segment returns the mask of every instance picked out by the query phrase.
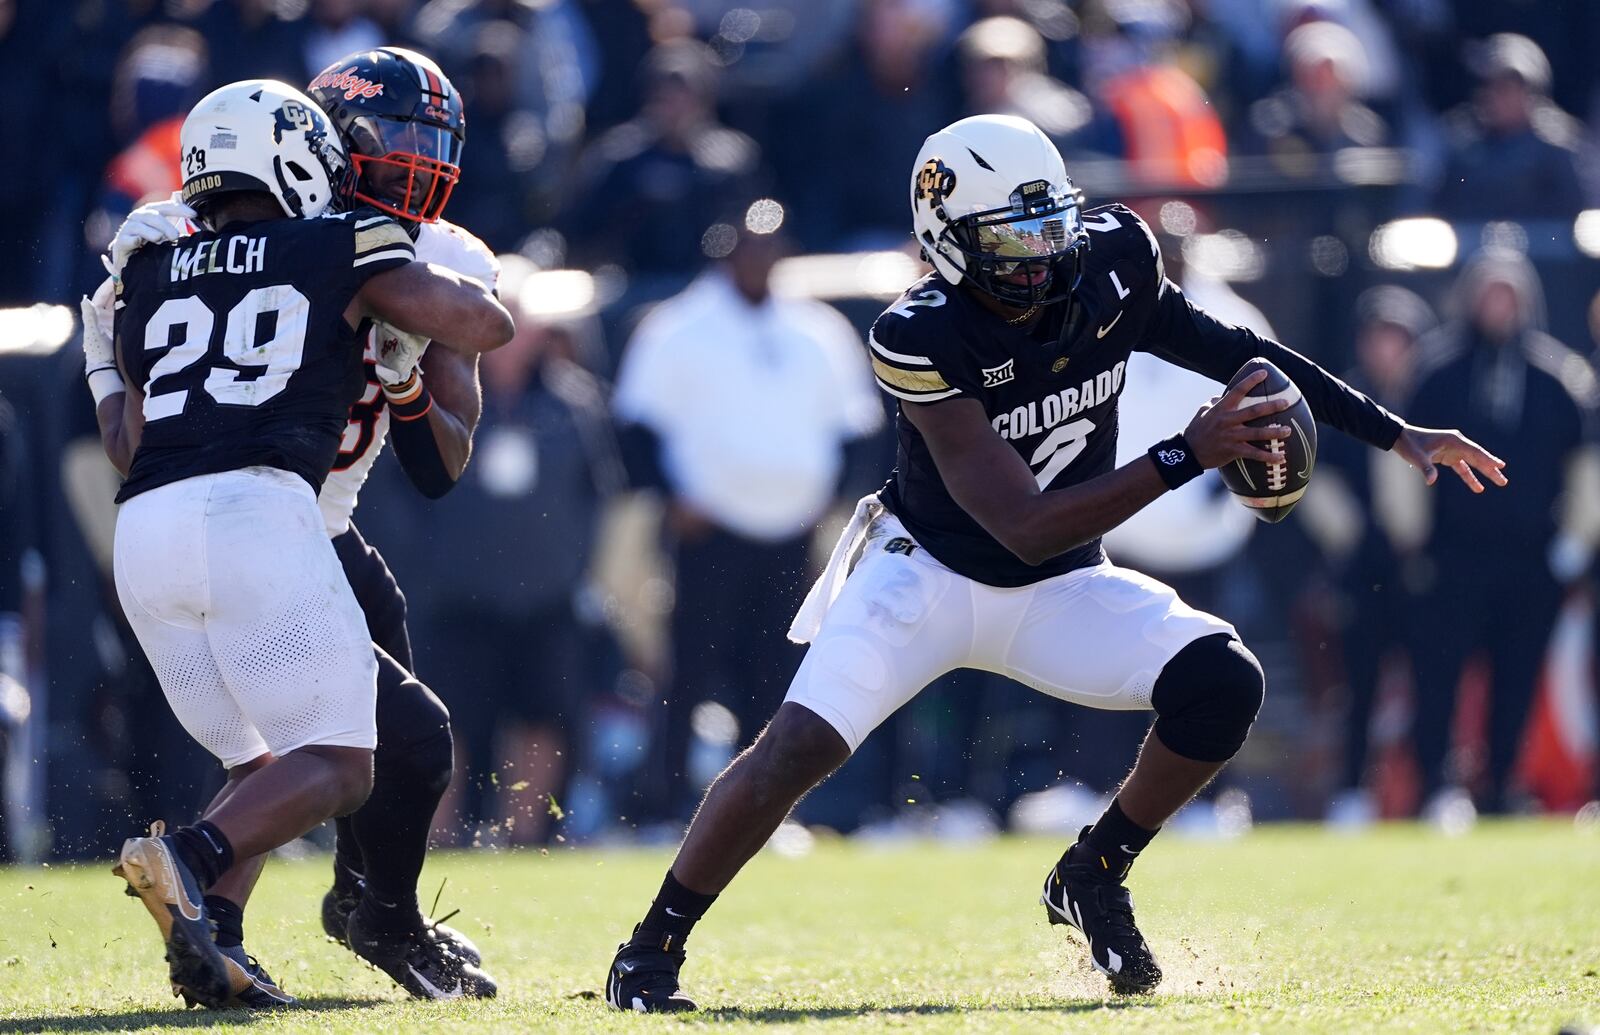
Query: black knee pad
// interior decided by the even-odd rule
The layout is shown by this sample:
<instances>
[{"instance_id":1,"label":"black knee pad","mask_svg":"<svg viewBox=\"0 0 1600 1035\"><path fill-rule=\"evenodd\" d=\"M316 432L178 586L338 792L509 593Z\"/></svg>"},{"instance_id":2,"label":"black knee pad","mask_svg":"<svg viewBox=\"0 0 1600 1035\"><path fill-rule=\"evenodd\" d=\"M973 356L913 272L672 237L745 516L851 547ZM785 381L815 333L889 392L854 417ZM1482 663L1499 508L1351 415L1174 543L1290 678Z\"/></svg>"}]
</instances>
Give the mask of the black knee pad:
<instances>
[{"instance_id":1,"label":"black knee pad","mask_svg":"<svg viewBox=\"0 0 1600 1035\"><path fill-rule=\"evenodd\" d=\"M398 777L430 792L443 793L453 774L453 736L448 708L428 687L380 651L376 721L379 739L374 761L378 781Z\"/></svg>"},{"instance_id":2,"label":"black knee pad","mask_svg":"<svg viewBox=\"0 0 1600 1035\"><path fill-rule=\"evenodd\" d=\"M1183 757L1200 761L1223 762L1233 757L1242 746L1264 699L1265 681L1258 659L1234 636L1224 633L1199 638L1179 651L1163 669L1153 688L1152 703L1157 716L1154 729L1162 744Z\"/></svg>"}]
</instances>

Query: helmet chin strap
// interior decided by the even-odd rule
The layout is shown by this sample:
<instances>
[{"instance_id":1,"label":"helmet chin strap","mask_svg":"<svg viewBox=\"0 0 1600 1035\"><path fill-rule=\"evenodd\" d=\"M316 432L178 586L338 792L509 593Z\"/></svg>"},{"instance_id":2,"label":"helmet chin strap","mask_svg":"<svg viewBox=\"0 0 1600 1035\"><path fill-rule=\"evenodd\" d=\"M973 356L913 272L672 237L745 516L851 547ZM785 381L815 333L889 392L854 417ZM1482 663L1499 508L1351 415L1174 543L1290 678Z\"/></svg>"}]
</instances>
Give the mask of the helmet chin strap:
<instances>
[{"instance_id":1,"label":"helmet chin strap","mask_svg":"<svg viewBox=\"0 0 1600 1035\"><path fill-rule=\"evenodd\" d=\"M291 217L299 218L303 213L303 207L298 192L289 185L283 171L281 155L273 155L273 171L281 191L284 202L289 208Z\"/></svg>"},{"instance_id":2,"label":"helmet chin strap","mask_svg":"<svg viewBox=\"0 0 1600 1035\"><path fill-rule=\"evenodd\" d=\"M1073 282L1065 300L1066 306L1057 343L1057 351L1064 350L1071 339L1075 315L1078 313L1077 296L1078 285L1082 275L1082 255L1075 252L1073 256L1074 267Z\"/></svg>"}]
</instances>

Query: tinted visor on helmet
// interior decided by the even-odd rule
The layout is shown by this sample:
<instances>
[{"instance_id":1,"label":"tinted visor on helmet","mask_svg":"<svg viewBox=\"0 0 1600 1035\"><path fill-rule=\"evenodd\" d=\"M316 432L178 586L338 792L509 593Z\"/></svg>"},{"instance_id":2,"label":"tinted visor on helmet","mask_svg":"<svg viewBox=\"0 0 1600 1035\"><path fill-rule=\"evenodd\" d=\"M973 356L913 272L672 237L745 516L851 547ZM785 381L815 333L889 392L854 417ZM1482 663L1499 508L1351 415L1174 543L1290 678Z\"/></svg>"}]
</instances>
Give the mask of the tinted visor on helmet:
<instances>
[{"instance_id":1,"label":"tinted visor on helmet","mask_svg":"<svg viewBox=\"0 0 1600 1035\"><path fill-rule=\"evenodd\" d=\"M1080 253L1087 241L1076 199L1071 194L1042 196L1038 201L1026 202L1014 194L1012 207L976 213L956 221L947 233L966 261L966 273L979 288L1010 304L1039 305L1066 299L1076 285ZM1057 277L1058 267L1064 260L1070 260L1074 271L1066 277Z\"/></svg>"},{"instance_id":2,"label":"tinted visor on helmet","mask_svg":"<svg viewBox=\"0 0 1600 1035\"><path fill-rule=\"evenodd\" d=\"M449 129L425 121L388 119L376 116L365 116L355 119L350 128L351 157L359 173L355 198L392 215L421 222L435 222L441 215L460 174L461 138Z\"/></svg>"}]
</instances>

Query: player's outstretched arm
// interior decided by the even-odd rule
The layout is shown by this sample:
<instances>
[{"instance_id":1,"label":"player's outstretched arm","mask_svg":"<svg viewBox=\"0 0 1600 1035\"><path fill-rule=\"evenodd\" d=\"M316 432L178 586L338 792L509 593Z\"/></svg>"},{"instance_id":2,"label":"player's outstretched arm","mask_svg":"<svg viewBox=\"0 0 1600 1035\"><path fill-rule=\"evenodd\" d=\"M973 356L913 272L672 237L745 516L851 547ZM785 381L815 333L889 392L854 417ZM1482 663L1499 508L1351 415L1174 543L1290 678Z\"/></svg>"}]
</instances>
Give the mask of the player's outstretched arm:
<instances>
[{"instance_id":1,"label":"player's outstretched arm","mask_svg":"<svg viewBox=\"0 0 1600 1035\"><path fill-rule=\"evenodd\" d=\"M484 353L499 347L511 339L515 326L509 313L480 282L435 264L414 261L370 277L361 288L356 300L366 313L399 329L427 338L445 340L460 351Z\"/></svg>"},{"instance_id":2,"label":"player's outstretched arm","mask_svg":"<svg viewBox=\"0 0 1600 1035\"><path fill-rule=\"evenodd\" d=\"M1258 336L1247 329L1224 324L1187 300L1176 285L1165 281L1152 331L1157 344L1148 351L1225 383L1244 362L1259 355L1277 364L1300 388L1317 418L1377 448L1392 450L1421 471L1429 485L1434 485L1440 464L1454 471L1473 492L1485 491L1479 473L1498 486L1505 486L1504 462L1455 430L1424 428L1408 424L1309 359L1276 342Z\"/></svg>"},{"instance_id":3,"label":"player's outstretched arm","mask_svg":"<svg viewBox=\"0 0 1600 1035\"><path fill-rule=\"evenodd\" d=\"M1224 323L1190 302L1175 283L1163 279L1150 329L1148 342L1137 347L1226 385L1244 363L1259 356L1279 366L1301 391L1316 419L1378 449L1392 449L1405 424L1393 414L1313 361L1278 342L1259 336L1249 329Z\"/></svg>"},{"instance_id":4,"label":"player's outstretched arm","mask_svg":"<svg viewBox=\"0 0 1600 1035\"><path fill-rule=\"evenodd\" d=\"M992 428L977 400L957 398L931 404L904 403L902 410L923 435L948 491L960 506L1021 561L1034 566L1110 531L1167 491L1168 485L1152 459L1145 456L1103 475L1064 489L1042 491L1028 465ZM1287 409L1288 399L1270 400L1241 408L1246 394L1267 375L1262 370L1198 413L1182 436L1200 467L1208 470L1244 456L1269 462L1280 458L1255 443L1288 434L1283 426L1248 427L1246 422Z\"/></svg>"},{"instance_id":5,"label":"player's outstretched arm","mask_svg":"<svg viewBox=\"0 0 1600 1035\"><path fill-rule=\"evenodd\" d=\"M1456 430L1434 429L1406 424L1391 449L1421 472L1429 486L1437 483L1438 467L1445 467L1455 472L1473 493L1482 493L1486 489L1477 476L1481 474L1497 487L1505 487L1509 482L1504 472L1505 462Z\"/></svg>"}]
</instances>

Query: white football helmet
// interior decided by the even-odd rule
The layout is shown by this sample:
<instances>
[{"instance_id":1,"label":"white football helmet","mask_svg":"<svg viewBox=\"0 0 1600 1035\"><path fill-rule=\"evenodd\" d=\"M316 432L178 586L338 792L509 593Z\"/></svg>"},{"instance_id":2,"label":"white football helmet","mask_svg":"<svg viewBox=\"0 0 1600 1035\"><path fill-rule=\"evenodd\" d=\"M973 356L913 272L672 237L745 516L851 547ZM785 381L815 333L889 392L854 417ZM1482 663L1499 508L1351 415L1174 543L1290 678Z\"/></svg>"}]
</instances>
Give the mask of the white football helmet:
<instances>
[{"instance_id":1,"label":"white football helmet","mask_svg":"<svg viewBox=\"0 0 1600 1035\"><path fill-rule=\"evenodd\" d=\"M204 205L222 194L241 191L270 192L288 217L310 218L342 205L353 182L353 170L340 140L321 108L304 93L282 82L270 80L245 80L222 87L205 96L188 115L179 134L184 178L181 198L205 216Z\"/></svg>"},{"instance_id":2,"label":"white football helmet","mask_svg":"<svg viewBox=\"0 0 1600 1035\"><path fill-rule=\"evenodd\" d=\"M1079 200L1056 146L1030 121L1015 116L983 115L962 119L927 138L915 162L910 192L915 237L939 273L953 285L964 281L1008 304L1027 306L1065 300L1075 288L1088 238L1082 223Z\"/></svg>"}]
</instances>

